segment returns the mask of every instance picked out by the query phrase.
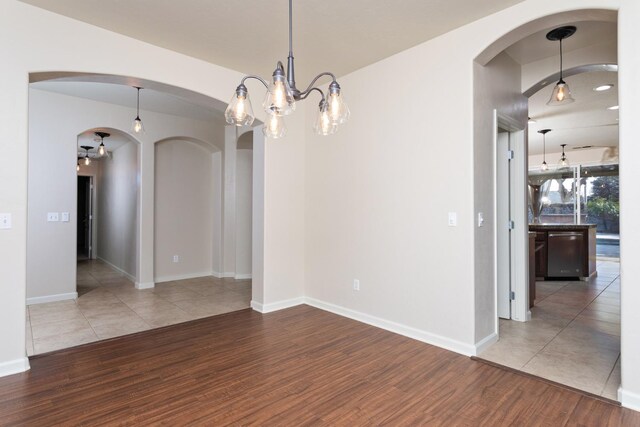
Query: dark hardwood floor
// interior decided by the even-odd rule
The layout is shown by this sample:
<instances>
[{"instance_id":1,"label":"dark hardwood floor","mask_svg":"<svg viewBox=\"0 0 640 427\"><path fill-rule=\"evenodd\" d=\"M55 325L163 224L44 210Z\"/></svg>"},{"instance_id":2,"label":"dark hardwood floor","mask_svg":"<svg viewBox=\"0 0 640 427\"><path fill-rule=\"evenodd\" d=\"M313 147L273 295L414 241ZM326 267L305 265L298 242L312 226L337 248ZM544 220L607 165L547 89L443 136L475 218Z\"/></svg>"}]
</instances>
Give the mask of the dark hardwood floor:
<instances>
[{"instance_id":1,"label":"dark hardwood floor","mask_svg":"<svg viewBox=\"0 0 640 427\"><path fill-rule=\"evenodd\" d=\"M245 310L59 351L31 358L31 371L0 379L0 425L54 425L258 425L281 426L321 425L368 425L525 426L529 425L640 426L640 414L578 393L476 361L469 358L307 306L301 306L266 315Z\"/></svg>"}]
</instances>

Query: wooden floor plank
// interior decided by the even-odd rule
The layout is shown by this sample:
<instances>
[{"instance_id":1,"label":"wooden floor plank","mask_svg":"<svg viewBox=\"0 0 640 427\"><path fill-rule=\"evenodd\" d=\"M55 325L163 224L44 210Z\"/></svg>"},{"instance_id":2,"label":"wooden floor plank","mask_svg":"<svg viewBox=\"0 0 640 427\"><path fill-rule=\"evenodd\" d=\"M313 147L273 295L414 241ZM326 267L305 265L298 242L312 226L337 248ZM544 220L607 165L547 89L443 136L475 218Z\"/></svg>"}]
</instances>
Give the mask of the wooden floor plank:
<instances>
[{"instance_id":1,"label":"wooden floor plank","mask_svg":"<svg viewBox=\"0 0 640 427\"><path fill-rule=\"evenodd\" d=\"M266 315L244 310L33 357L30 371L0 379L0 425L219 425L432 425L461 426L540 425L629 426L640 425L640 414L551 384L469 359L457 354L307 306L301 306Z\"/></svg>"}]
</instances>

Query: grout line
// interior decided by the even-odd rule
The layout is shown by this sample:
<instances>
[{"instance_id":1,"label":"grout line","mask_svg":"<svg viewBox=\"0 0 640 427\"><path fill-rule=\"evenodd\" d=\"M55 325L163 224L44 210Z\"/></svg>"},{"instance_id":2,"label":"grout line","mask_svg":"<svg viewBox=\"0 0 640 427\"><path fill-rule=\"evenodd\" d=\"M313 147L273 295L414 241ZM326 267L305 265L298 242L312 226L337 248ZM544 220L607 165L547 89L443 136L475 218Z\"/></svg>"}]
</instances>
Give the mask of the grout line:
<instances>
[{"instance_id":1,"label":"grout line","mask_svg":"<svg viewBox=\"0 0 640 427\"><path fill-rule=\"evenodd\" d=\"M612 376L616 366L620 360L621 356L621 353L619 353L617 358L608 376L600 393L601 397L602 396L607 385ZM619 383L618 386L620 385Z\"/></svg>"}]
</instances>

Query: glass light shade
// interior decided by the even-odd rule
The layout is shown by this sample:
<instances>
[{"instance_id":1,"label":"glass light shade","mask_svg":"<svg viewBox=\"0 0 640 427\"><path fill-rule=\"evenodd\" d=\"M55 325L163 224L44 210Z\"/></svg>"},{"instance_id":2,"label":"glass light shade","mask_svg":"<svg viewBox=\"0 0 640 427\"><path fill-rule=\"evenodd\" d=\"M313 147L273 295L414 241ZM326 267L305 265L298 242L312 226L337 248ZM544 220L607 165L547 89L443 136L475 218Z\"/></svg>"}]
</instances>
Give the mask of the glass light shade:
<instances>
[{"instance_id":1,"label":"glass light shade","mask_svg":"<svg viewBox=\"0 0 640 427\"><path fill-rule=\"evenodd\" d=\"M546 161L543 161L542 165L541 166L541 170L543 171L547 171L548 169L548 163L547 165Z\"/></svg>"},{"instance_id":2,"label":"glass light shade","mask_svg":"<svg viewBox=\"0 0 640 427\"><path fill-rule=\"evenodd\" d=\"M558 106L567 104L571 103L575 101L572 96L568 85L561 79L555 86L550 99L546 105L553 106Z\"/></svg>"},{"instance_id":3,"label":"glass light shade","mask_svg":"<svg viewBox=\"0 0 640 427\"><path fill-rule=\"evenodd\" d=\"M266 112L273 115L273 114L281 116L288 115L295 111L295 100L293 96L293 93L287 81L283 77L275 76L269 87L263 105Z\"/></svg>"},{"instance_id":4,"label":"glass light shade","mask_svg":"<svg viewBox=\"0 0 640 427\"><path fill-rule=\"evenodd\" d=\"M319 111L314 127L314 131L319 135L326 136L335 133L337 130L337 124L332 121L326 104L320 105Z\"/></svg>"},{"instance_id":5,"label":"glass light shade","mask_svg":"<svg viewBox=\"0 0 640 427\"><path fill-rule=\"evenodd\" d=\"M225 112L225 118L227 123L239 126L248 126L252 124L255 118L248 93L241 94L235 93L230 102Z\"/></svg>"},{"instance_id":6,"label":"glass light shade","mask_svg":"<svg viewBox=\"0 0 640 427\"><path fill-rule=\"evenodd\" d=\"M143 124L141 119L137 116L132 123L131 130L133 133L137 134L141 134L145 132Z\"/></svg>"},{"instance_id":7,"label":"glass light shade","mask_svg":"<svg viewBox=\"0 0 640 427\"><path fill-rule=\"evenodd\" d=\"M328 101L328 110L331 121L335 124L341 124L345 123L348 119L350 115L350 111L347 105L344 101L343 97L340 92L336 93L330 93Z\"/></svg>"},{"instance_id":8,"label":"glass light shade","mask_svg":"<svg viewBox=\"0 0 640 427\"><path fill-rule=\"evenodd\" d=\"M263 128L263 133L266 137L270 138L275 139L283 137L286 133L286 129L283 117L276 115L269 115L267 120Z\"/></svg>"},{"instance_id":9,"label":"glass light shade","mask_svg":"<svg viewBox=\"0 0 640 427\"><path fill-rule=\"evenodd\" d=\"M566 157L567 156L563 156L562 158L561 156L559 163L558 162L559 168L567 168L570 166L569 162Z\"/></svg>"},{"instance_id":10,"label":"glass light shade","mask_svg":"<svg viewBox=\"0 0 640 427\"><path fill-rule=\"evenodd\" d=\"M80 170L80 166L79 161L77 162L76 171L79 172Z\"/></svg>"},{"instance_id":11,"label":"glass light shade","mask_svg":"<svg viewBox=\"0 0 640 427\"><path fill-rule=\"evenodd\" d=\"M99 156L104 156L106 152L105 147L103 143L101 143L99 147L98 152Z\"/></svg>"},{"instance_id":12,"label":"glass light shade","mask_svg":"<svg viewBox=\"0 0 640 427\"><path fill-rule=\"evenodd\" d=\"M87 166L89 166L91 162L91 160L87 155L84 159L84 164Z\"/></svg>"}]
</instances>

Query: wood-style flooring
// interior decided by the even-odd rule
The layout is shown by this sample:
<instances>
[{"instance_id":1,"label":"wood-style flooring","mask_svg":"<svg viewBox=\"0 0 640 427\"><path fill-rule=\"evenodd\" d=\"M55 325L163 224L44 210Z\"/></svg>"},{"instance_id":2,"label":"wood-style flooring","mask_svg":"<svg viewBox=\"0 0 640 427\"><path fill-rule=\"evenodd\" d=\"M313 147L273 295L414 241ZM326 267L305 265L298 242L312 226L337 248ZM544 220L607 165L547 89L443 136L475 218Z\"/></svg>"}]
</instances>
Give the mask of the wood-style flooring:
<instances>
[{"instance_id":1,"label":"wood-style flooring","mask_svg":"<svg viewBox=\"0 0 640 427\"><path fill-rule=\"evenodd\" d=\"M247 309L33 357L30 372L0 378L0 425L17 425L254 425L283 426L323 425L368 425L525 426L529 425L640 426L640 413L487 364L429 345L307 306L300 306L265 315Z\"/></svg>"}]
</instances>

